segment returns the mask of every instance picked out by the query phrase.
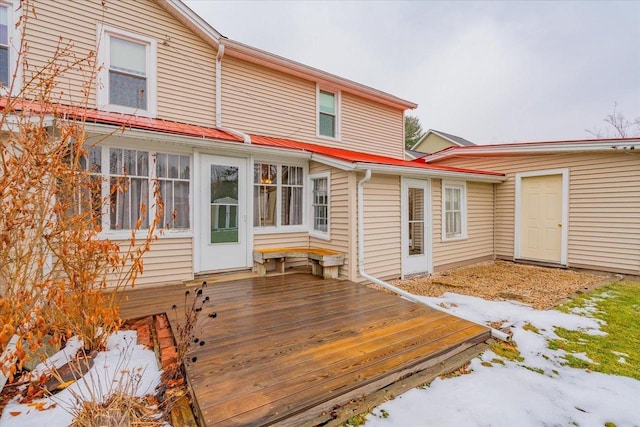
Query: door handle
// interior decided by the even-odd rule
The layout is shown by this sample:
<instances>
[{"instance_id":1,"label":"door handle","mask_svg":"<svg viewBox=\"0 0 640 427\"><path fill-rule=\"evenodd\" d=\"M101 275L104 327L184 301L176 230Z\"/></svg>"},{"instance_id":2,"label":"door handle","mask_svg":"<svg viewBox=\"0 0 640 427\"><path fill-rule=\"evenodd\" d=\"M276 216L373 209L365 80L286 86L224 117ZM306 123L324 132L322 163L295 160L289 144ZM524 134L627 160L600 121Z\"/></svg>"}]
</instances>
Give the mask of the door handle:
<instances>
[{"instance_id":1,"label":"door handle","mask_svg":"<svg viewBox=\"0 0 640 427\"><path fill-rule=\"evenodd\" d=\"M559 222L558 227L562 227L562 224L560 223Z\"/></svg>"}]
</instances>

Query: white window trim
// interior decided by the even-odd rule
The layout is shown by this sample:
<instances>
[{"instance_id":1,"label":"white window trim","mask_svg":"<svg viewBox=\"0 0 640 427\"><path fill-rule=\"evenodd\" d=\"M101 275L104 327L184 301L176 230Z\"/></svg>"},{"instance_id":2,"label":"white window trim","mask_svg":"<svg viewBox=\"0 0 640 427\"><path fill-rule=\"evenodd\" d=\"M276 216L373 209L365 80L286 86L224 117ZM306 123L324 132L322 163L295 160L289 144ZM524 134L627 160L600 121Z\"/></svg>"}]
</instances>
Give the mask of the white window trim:
<instances>
[{"instance_id":1,"label":"white window trim","mask_svg":"<svg viewBox=\"0 0 640 427\"><path fill-rule=\"evenodd\" d=\"M97 32L98 59L99 70L97 78L97 87L96 91L97 107L100 110L116 112L154 118L157 116L157 43L155 39L143 36L130 32L98 23ZM131 107L109 104L109 72L110 50L110 35L138 43L146 45L147 83L147 109L145 110Z\"/></svg>"},{"instance_id":2,"label":"white window trim","mask_svg":"<svg viewBox=\"0 0 640 427\"><path fill-rule=\"evenodd\" d=\"M441 237L443 242L464 240L468 238L467 233L467 188L466 181L447 181L443 180L441 190ZM445 202L446 188L453 188L461 190L461 233L459 236L447 237L446 230L446 209Z\"/></svg>"},{"instance_id":3,"label":"white window trim","mask_svg":"<svg viewBox=\"0 0 640 427\"><path fill-rule=\"evenodd\" d=\"M150 201L149 206L147 206L150 224L155 216L156 210L156 205L154 197L156 174L156 170L154 158L156 153L160 153L186 155L190 156L189 201L190 205L189 214L190 229L161 229L157 228L153 235L159 238L188 238L193 237L194 221L193 197L194 185L193 170L194 160L193 153L176 151L146 147L140 147L134 148L130 145L116 144L100 145L101 153L101 171L110 171L109 156L109 150L112 148L135 149L149 152L149 178L150 182L148 200ZM98 237L103 239L120 240L129 240L132 236L132 229L110 230L110 207L108 203L105 203L102 208L101 216L102 230ZM110 193L110 180L111 174L102 172L102 198L107 197ZM135 236L137 240L146 237L148 233L148 229L141 229L136 231Z\"/></svg>"},{"instance_id":4,"label":"white window trim","mask_svg":"<svg viewBox=\"0 0 640 427\"><path fill-rule=\"evenodd\" d=\"M308 211L307 202L309 189L307 184L308 180L308 169L307 164L294 161L289 162L280 160L274 160L274 158L255 158L250 167L251 177L250 182L251 188L250 195L253 202L253 195L255 185L253 172L255 164L273 164L278 166L278 170L276 204L276 226L262 227L253 225L253 203L251 205L250 221L252 233L257 235L264 234L274 234L283 233L308 232L309 228L307 223ZM281 197L282 193L281 174L281 166L286 166L301 167L303 171L303 185L302 204L302 224L292 225L280 225L281 219Z\"/></svg>"},{"instance_id":5,"label":"white window trim","mask_svg":"<svg viewBox=\"0 0 640 427\"><path fill-rule=\"evenodd\" d=\"M316 84L316 136L319 138L325 139L333 141L341 141L341 91L327 87L322 87L318 84ZM336 119L335 126L336 126L335 133L335 137L331 137L324 135L320 135L320 91L327 92L334 94L335 98Z\"/></svg>"},{"instance_id":6,"label":"white window trim","mask_svg":"<svg viewBox=\"0 0 640 427\"><path fill-rule=\"evenodd\" d=\"M330 240L331 222L331 181L330 172L326 172L322 173L310 174L308 178L308 194L309 230L309 236L325 240ZM323 179L327 179L327 231L323 232L319 230L314 229L314 225L313 192L313 181L316 179Z\"/></svg>"},{"instance_id":7,"label":"white window trim","mask_svg":"<svg viewBox=\"0 0 640 427\"><path fill-rule=\"evenodd\" d=\"M12 95L17 96L22 89L23 79L23 69L18 63L18 56L22 41L22 24L17 27L15 25L21 13L20 2L16 0L0 0L0 5L7 7L7 26L8 46L9 80L8 84L10 85L15 73L14 87ZM0 87L0 96L6 96L8 93L8 87Z\"/></svg>"}]
</instances>

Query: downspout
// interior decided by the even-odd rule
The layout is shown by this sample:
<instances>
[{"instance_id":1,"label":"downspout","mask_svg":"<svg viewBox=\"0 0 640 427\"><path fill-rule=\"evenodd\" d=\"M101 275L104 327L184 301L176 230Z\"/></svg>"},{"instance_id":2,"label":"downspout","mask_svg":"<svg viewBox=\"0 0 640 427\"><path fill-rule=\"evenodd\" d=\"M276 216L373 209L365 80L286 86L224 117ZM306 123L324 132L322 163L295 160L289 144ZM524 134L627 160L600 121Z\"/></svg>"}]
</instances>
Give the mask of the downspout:
<instances>
[{"instance_id":1,"label":"downspout","mask_svg":"<svg viewBox=\"0 0 640 427\"><path fill-rule=\"evenodd\" d=\"M222 126L222 106L221 97L222 99L221 90L222 66L222 59L224 55L225 47L221 42L218 47L218 51L216 57L215 72L216 70L216 83L215 87L216 103L215 107L216 111L215 117L216 123L216 128L222 131L227 132L235 136L242 138L245 144L251 144L251 139L249 135L240 131L230 128L226 128Z\"/></svg>"},{"instance_id":2,"label":"downspout","mask_svg":"<svg viewBox=\"0 0 640 427\"><path fill-rule=\"evenodd\" d=\"M458 317L478 325L485 327L487 326L459 315L451 312L437 305L421 299L414 295L366 273L365 269L364 242L364 193L363 188L365 183L371 179L371 169L366 169L364 177L358 181L357 195L358 247L358 267L360 276L371 282L395 293L413 302L425 305L436 310L444 312L450 315ZM505 341L509 341L511 339L510 335L494 328L490 328L492 337Z\"/></svg>"}]
</instances>

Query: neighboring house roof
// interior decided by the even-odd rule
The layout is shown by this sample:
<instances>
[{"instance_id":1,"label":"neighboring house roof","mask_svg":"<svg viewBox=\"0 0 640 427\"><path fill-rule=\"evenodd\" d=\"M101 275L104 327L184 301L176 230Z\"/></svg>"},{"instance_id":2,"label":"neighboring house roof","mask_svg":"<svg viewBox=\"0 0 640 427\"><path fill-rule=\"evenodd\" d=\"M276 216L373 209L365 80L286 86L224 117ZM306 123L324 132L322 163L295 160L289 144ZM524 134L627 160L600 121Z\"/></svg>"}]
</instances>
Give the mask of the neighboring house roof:
<instances>
[{"instance_id":1,"label":"neighboring house roof","mask_svg":"<svg viewBox=\"0 0 640 427\"><path fill-rule=\"evenodd\" d=\"M426 153L412 150L406 149L405 150L405 154L412 159L418 159L427 155Z\"/></svg>"},{"instance_id":2,"label":"neighboring house roof","mask_svg":"<svg viewBox=\"0 0 640 427\"><path fill-rule=\"evenodd\" d=\"M430 134L434 134L439 136L447 140L453 144L457 146L474 146L474 143L465 139L461 137L432 129L430 129L411 147L411 151L412 150L420 145Z\"/></svg>"},{"instance_id":3,"label":"neighboring house roof","mask_svg":"<svg viewBox=\"0 0 640 427\"><path fill-rule=\"evenodd\" d=\"M224 47L223 54L241 59L308 80L314 81L321 84L337 85L340 89L380 103L405 110L417 108L417 104L373 88L294 61L241 43L230 39L221 34L194 12L180 0L156 0L166 11L218 50Z\"/></svg>"},{"instance_id":4,"label":"neighboring house roof","mask_svg":"<svg viewBox=\"0 0 640 427\"><path fill-rule=\"evenodd\" d=\"M523 154L534 154L566 152L602 152L619 150L640 151L640 137L633 138L593 139L530 142L485 145L463 146L454 146L446 148L438 152L423 157L423 160L428 163L447 158L457 156L490 155Z\"/></svg>"},{"instance_id":5,"label":"neighboring house roof","mask_svg":"<svg viewBox=\"0 0 640 427\"><path fill-rule=\"evenodd\" d=\"M345 170L352 170L370 168L379 173L414 173L422 175L455 176L472 179L499 182L504 180L504 174L493 172L429 164L423 162L411 161L351 150L329 147L300 141L256 135L250 135L252 144L245 144L242 137L219 129L158 119L137 116L128 114L108 112L56 104L43 104L35 102L18 100L10 107L14 110L25 111L29 114L50 114L54 116L83 120L88 124L102 124L120 126L123 130L134 129L157 132L165 134L181 135L203 139L203 143L217 141L228 143L238 143L238 146L256 146L310 153L312 159ZM0 98L0 109L5 109L7 102L7 98Z\"/></svg>"}]
</instances>

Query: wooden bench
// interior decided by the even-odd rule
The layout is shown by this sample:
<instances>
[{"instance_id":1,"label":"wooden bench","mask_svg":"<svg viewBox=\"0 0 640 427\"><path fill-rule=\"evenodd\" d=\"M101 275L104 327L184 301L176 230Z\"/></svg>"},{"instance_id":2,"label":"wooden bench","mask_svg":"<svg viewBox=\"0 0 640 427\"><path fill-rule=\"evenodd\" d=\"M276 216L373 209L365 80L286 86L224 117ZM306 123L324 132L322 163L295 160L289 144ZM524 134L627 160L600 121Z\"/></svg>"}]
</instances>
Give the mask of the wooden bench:
<instances>
[{"instance_id":1,"label":"wooden bench","mask_svg":"<svg viewBox=\"0 0 640 427\"><path fill-rule=\"evenodd\" d=\"M344 264L344 254L336 251L318 248L290 248L287 247L283 248L273 248L257 249L253 251L254 269L259 275L266 276L266 264L270 259L274 259L276 264L276 271L283 274L285 270L285 263L287 258L307 258L311 263L313 275L321 276L326 279L334 279L338 278L339 267Z\"/></svg>"}]
</instances>

